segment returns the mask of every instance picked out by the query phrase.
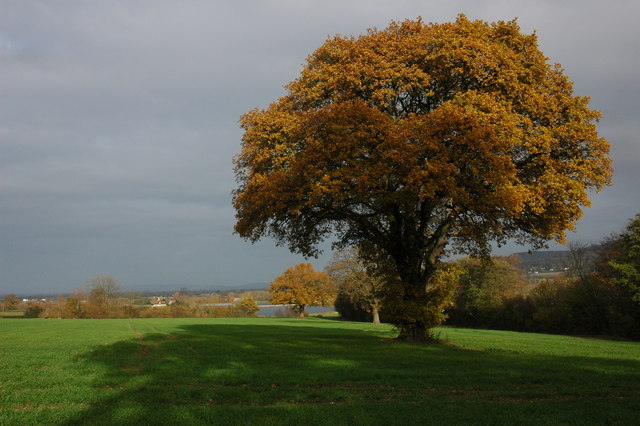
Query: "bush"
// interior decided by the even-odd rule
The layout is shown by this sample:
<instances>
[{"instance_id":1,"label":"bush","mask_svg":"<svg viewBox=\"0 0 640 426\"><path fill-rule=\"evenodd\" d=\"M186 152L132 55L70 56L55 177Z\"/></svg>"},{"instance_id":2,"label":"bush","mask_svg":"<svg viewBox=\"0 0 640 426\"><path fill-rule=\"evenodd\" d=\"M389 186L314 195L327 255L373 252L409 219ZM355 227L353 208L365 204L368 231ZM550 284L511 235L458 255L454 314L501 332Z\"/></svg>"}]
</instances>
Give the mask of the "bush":
<instances>
[{"instance_id":1,"label":"bush","mask_svg":"<svg viewBox=\"0 0 640 426\"><path fill-rule=\"evenodd\" d=\"M300 316L299 312L294 308L296 307L291 305L287 305L282 307L277 308L274 314L275 317L298 317ZM308 315L305 311L304 315L308 317Z\"/></svg>"},{"instance_id":2,"label":"bush","mask_svg":"<svg viewBox=\"0 0 640 426\"><path fill-rule=\"evenodd\" d=\"M351 321L371 322L373 318L372 314L358 307L349 295L344 293L339 290L334 306L341 318Z\"/></svg>"},{"instance_id":3,"label":"bush","mask_svg":"<svg viewBox=\"0 0 640 426\"><path fill-rule=\"evenodd\" d=\"M514 310L518 308L522 302L516 298L526 282L524 277L512 258L498 257L488 262L470 258L459 259L456 264L461 270L458 280L453 307L449 308L447 324L462 326L507 329L513 329L512 320L519 316ZM505 311L505 304L511 299L509 311Z\"/></svg>"},{"instance_id":4,"label":"bush","mask_svg":"<svg viewBox=\"0 0 640 426\"><path fill-rule=\"evenodd\" d=\"M259 310L259 307L255 300L250 296L242 298L239 302L236 302L233 306L233 308L238 311L238 315L246 317L254 317Z\"/></svg>"},{"instance_id":5,"label":"bush","mask_svg":"<svg viewBox=\"0 0 640 426\"><path fill-rule=\"evenodd\" d=\"M140 309L135 306L131 305L123 305L118 309L116 315L117 313L118 318L138 318L140 315Z\"/></svg>"},{"instance_id":6,"label":"bush","mask_svg":"<svg viewBox=\"0 0 640 426\"><path fill-rule=\"evenodd\" d=\"M24 315L25 318L36 318L40 316L40 314L44 311L44 307L39 304L31 302L29 302L26 307L26 309Z\"/></svg>"}]
</instances>

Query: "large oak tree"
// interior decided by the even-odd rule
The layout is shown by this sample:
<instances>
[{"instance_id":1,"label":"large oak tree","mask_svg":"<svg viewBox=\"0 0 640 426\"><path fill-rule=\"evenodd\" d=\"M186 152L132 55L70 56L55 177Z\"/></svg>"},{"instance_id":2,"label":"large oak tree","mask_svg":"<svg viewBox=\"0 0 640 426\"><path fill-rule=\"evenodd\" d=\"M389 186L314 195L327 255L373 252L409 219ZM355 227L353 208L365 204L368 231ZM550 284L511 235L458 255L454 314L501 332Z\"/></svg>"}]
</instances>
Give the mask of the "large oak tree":
<instances>
[{"instance_id":1,"label":"large oak tree","mask_svg":"<svg viewBox=\"0 0 640 426\"><path fill-rule=\"evenodd\" d=\"M445 249L477 255L489 253L491 240L500 244L509 239L539 247L551 239L561 242L589 203L588 190L598 190L609 183L611 172L607 141L598 136L595 123L600 113L589 108L587 97L574 96L571 83L559 65L550 64L537 45L536 35L523 35L515 21L491 23L469 20L461 14L454 23L426 24L419 20L392 24L384 30L371 30L360 37L331 37L309 57L300 77L286 86L288 93L265 109L254 109L240 118L244 130L242 151L235 158L238 186L233 199L237 217L236 232L252 242L269 235L293 251L312 256L318 254L318 243L328 237L336 238L338 247L371 243L392 260L402 285L392 287L407 309L396 319L401 338L425 340L433 324L427 312L429 282Z\"/></svg>"}]
</instances>

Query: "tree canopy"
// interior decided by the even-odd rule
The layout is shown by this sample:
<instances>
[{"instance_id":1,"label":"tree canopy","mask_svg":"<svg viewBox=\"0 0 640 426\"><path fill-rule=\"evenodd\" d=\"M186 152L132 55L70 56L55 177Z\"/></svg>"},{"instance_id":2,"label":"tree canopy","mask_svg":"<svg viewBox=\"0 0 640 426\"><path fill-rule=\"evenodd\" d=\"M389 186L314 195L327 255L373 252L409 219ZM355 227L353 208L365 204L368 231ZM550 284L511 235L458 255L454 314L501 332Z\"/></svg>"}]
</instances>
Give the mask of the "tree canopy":
<instances>
[{"instance_id":1,"label":"tree canopy","mask_svg":"<svg viewBox=\"0 0 640 426\"><path fill-rule=\"evenodd\" d=\"M537 46L537 36L522 34L516 21L490 23L469 20L461 14L454 23L426 24L419 19L392 23L384 30L372 30L358 37L332 37L311 55L298 78L286 86L288 93L265 109L255 109L240 117L244 131L242 150L234 159L238 185L233 200L237 218L236 233L253 242L267 235L303 255L316 255L318 243L328 237L336 238L338 248L370 243L392 259L401 281L401 298L417 317L399 322L401 336L422 340L432 325L418 313L427 305L427 287L446 248L475 255L489 253L491 240L502 244L509 239L539 247L552 238L561 242L589 204L588 190L599 190L610 181L611 172L607 141L597 135L598 112L588 108L589 98L573 95L572 84L559 65L551 65Z\"/></svg>"},{"instance_id":2,"label":"tree canopy","mask_svg":"<svg viewBox=\"0 0 640 426\"><path fill-rule=\"evenodd\" d=\"M629 292L630 298L640 306L640 212L628 224L624 231L617 238L617 244L618 248L617 252L611 254L611 260L608 261L609 270L605 272L617 286L624 289Z\"/></svg>"},{"instance_id":3,"label":"tree canopy","mask_svg":"<svg viewBox=\"0 0 640 426\"><path fill-rule=\"evenodd\" d=\"M16 308L19 304L22 301L14 294L8 294L4 296L2 304L3 308L3 310L12 310Z\"/></svg>"}]
</instances>

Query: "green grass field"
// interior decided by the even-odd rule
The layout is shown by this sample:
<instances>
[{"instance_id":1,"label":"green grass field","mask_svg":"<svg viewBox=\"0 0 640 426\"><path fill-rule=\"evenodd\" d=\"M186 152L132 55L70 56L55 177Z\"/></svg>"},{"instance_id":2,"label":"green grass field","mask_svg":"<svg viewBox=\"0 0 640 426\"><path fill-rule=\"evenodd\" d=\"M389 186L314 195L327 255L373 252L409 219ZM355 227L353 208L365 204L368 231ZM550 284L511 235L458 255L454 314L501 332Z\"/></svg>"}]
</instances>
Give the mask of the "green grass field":
<instances>
[{"instance_id":1,"label":"green grass field","mask_svg":"<svg viewBox=\"0 0 640 426\"><path fill-rule=\"evenodd\" d=\"M290 424L294 425L354 424L640 424L640 343L509 332L442 328L439 334L450 343L439 345L421 345L389 341L393 333L389 327L317 318L306 319L262 318L250 319L20 320L0 319L0 425L51 424L73 425L80 424L192 425L203 424Z\"/></svg>"}]
</instances>

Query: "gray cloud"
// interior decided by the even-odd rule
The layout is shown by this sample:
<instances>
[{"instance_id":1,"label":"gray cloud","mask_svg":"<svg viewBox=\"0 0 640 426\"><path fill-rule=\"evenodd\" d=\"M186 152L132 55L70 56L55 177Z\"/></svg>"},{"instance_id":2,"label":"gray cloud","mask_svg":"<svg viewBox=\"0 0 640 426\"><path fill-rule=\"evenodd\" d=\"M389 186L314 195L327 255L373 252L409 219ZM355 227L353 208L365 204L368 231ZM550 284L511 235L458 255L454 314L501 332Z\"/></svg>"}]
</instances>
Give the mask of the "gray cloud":
<instances>
[{"instance_id":1,"label":"gray cloud","mask_svg":"<svg viewBox=\"0 0 640 426\"><path fill-rule=\"evenodd\" d=\"M229 202L234 183L231 160L240 148L239 116L255 106L265 106L283 93L282 85L295 78L307 56L332 34L360 34L370 27L385 27L389 21L422 16L425 21L449 21L462 11L470 17L491 20L518 18L525 33L537 30L542 50L554 61L562 63L574 82L577 94L592 96L592 105L602 111L601 133L611 141L615 170L614 186L593 197L594 203L570 238L594 241L621 228L636 211L640 200L638 130L638 29L634 20L640 11L637 2L621 1L605 5L595 1L465 1L441 2L405 1L223 1L115 0L102 2L17 0L0 1L0 292L59 292L72 290L94 274L113 274L128 286L191 286L236 285L268 281L301 258L267 241L252 245L231 234L235 216ZM315 263L322 268L327 255Z\"/></svg>"}]
</instances>

